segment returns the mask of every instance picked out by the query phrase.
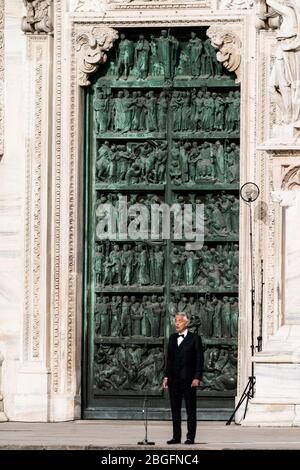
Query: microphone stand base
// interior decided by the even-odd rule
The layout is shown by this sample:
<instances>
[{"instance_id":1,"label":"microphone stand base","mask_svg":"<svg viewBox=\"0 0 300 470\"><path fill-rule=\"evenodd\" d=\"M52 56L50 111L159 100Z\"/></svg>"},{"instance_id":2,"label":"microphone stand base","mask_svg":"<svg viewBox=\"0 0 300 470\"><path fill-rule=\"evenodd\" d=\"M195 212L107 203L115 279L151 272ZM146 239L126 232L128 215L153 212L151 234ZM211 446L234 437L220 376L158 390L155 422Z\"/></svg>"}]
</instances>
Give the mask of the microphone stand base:
<instances>
[{"instance_id":1,"label":"microphone stand base","mask_svg":"<svg viewBox=\"0 0 300 470\"><path fill-rule=\"evenodd\" d=\"M144 440L137 443L139 445L155 445L155 442L151 442L146 439L144 439Z\"/></svg>"}]
</instances>

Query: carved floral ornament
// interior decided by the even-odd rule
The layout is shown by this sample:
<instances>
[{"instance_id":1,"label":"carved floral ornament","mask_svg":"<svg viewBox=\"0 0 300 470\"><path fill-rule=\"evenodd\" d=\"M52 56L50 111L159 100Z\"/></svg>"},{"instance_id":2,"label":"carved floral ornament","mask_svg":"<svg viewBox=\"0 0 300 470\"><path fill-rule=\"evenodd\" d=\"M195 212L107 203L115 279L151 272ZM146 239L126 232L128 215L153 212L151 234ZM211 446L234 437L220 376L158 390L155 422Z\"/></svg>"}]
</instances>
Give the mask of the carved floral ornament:
<instances>
[{"instance_id":1,"label":"carved floral ornament","mask_svg":"<svg viewBox=\"0 0 300 470\"><path fill-rule=\"evenodd\" d=\"M285 171L282 180L282 188L286 190L291 190L300 189L300 166L289 166Z\"/></svg>"},{"instance_id":2,"label":"carved floral ornament","mask_svg":"<svg viewBox=\"0 0 300 470\"><path fill-rule=\"evenodd\" d=\"M50 33L53 31L52 16L52 8L53 0L23 0L27 12L27 16L22 17L22 30L26 33L34 33L38 34L45 33Z\"/></svg>"},{"instance_id":3,"label":"carved floral ornament","mask_svg":"<svg viewBox=\"0 0 300 470\"><path fill-rule=\"evenodd\" d=\"M222 9L247 9L252 7L254 3L254 0L220 0L219 4L219 8Z\"/></svg>"},{"instance_id":4,"label":"carved floral ornament","mask_svg":"<svg viewBox=\"0 0 300 470\"><path fill-rule=\"evenodd\" d=\"M76 39L76 45L78 69L78 80L80 86L90 86L89 75L97 70L100 64L106 63L107 57L106 52L110 50L118 36L118 32L112 28L105 26L98 26L100 27L95 27L90 31L79 34Z\"/></svg>"},{"instance_id":5,"label":"carved floral ornament","mask_svg":"<svg viewBox=\"0 0 300 470\"><path fill-rule=\"evenodd\" d=\"M239 37L236 32L232 31L225 27L215 26L211 26L207 32L208 37L209 37L214 48L218 49L216 56L218 60L227 70L236 74L236 83L241 83L241 71L240 67L241 63L241 41Z\"/></svg>"}]
</instances>

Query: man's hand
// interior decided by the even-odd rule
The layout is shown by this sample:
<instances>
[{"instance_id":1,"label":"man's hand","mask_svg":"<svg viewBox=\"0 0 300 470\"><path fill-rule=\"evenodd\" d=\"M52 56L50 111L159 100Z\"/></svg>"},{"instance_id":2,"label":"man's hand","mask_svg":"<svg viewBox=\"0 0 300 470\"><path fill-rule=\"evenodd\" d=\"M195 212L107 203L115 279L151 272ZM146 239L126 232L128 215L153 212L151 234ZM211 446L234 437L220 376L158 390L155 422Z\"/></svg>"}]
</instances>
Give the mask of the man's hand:
<instances>
[{"instance_id":1,"label":"man's hand","mask_svg":"<svg viewBox=\"0 0 300 470\"><path fill-rule=\"evenodd\" d=\"M200 380L197 379L193 379L191 386L192 387L196 387L200 386Z\"/></svg>"},{"instance_id":2,"label":"man's hand","mask_svg":"<svg viewBox=\"0 0 300 470\"><path fill-rule=\"evenodd\" d=\"M168 389L168 378L164 378L163 381L163 389Z\"/></svg>"}]
</instances>

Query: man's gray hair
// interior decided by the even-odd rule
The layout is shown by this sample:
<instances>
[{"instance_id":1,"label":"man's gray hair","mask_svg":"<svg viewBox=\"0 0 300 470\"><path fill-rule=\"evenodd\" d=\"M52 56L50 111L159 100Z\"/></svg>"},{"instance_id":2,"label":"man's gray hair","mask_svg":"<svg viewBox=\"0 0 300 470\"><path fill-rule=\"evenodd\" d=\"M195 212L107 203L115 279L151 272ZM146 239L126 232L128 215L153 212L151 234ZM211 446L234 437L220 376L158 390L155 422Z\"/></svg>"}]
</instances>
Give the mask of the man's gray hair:
<instances>
[{"instance_id":1,"label":"man's gray hair","mask_svg":"<svg viewBox=\"0 0 300 470\"><path fill-rule=\"evenodd\" d=\"M186 313L187 312L177 312L175 316L175 317L178 316L182 316L189 324L189 319Z\"/></svg>"}]
</instances>

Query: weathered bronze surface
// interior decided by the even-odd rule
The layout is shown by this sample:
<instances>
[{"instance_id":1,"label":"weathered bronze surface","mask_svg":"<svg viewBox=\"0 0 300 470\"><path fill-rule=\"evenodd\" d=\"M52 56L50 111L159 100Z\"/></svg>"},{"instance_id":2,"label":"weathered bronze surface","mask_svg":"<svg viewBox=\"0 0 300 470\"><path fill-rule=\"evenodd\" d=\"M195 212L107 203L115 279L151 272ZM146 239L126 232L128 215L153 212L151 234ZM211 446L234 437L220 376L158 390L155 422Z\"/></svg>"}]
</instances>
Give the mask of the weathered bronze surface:
<instances>
[{"instance_id":1,"label":"weathered bronze surface","mask_svg":"<svg viewBox=\"0 0 300 470\"><path fill-rule=\"evenodd\" d=\"M192 30L177 28L171 30L128 30L121 32L119 41L110 53L108 62L96 76L87 94L85 278L85 406L87 410L101 408L105 402L108 407L129 406L126 397L150 395L156 400L154 410L165 406L161 384L163 376L166 340L174 328L174 316L177 311L185 311L190 319L190 329L202 335L205 351L205 371L199 394L207 398L234 397L236 385L237 340L238 332L239 210L239 157L240 93L233 77L217 62L215 50L205 35L205 27ZM118 207L120 196L127 197L128 206L140 203L150 209L151 204L204 204L205 242L201 251L187 251L184 240L123 240L117 239L103 240L99 224L101 203L112 203ZM117 217L116 228L120 222Z\"/></svg>"}]
</instances>

